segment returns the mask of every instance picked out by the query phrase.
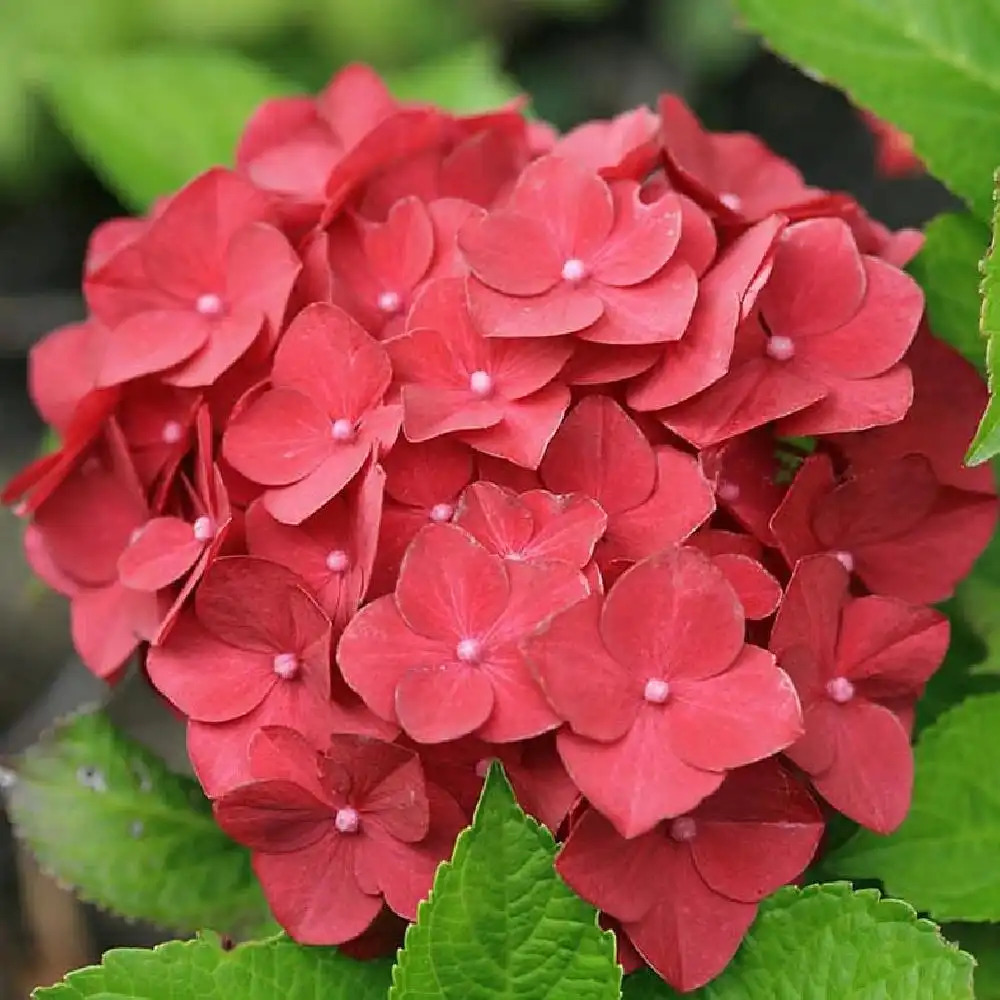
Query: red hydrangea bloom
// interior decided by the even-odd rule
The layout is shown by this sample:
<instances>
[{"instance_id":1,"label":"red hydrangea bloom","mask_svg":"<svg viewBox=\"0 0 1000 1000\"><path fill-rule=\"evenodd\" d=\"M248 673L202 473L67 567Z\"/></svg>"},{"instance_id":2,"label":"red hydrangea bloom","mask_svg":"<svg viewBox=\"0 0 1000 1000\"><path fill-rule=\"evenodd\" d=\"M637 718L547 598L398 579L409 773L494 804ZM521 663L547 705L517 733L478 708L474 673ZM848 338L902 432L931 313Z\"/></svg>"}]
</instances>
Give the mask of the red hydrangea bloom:
<instances>
[{"instance_id":1,"label":"red hydrangea bloom","mask_svg":"<svg viewBox=\"0 0 1000 1000\"><path fill-rule=\"evenodd\" d=\"M240 474L269 488L264 495L264 505L274 518L288 524L301 523L344 489L358 473L370 455L392 445L398 429L398 407L383 405L391 377L391 364L384 348L341 309L319 302L300 313L287 330L275 354L269 389L248 403L230 422L223 445L226 458Z\"/></svg>"},{"instance_id":2,"label":"red hydrangea bloom","mask_svg":"<svg viewBox=\"0 0 1000 1000\"><path fill-rule=\"evenodd\" d=\"M609 185L596 174L560 157L548 156L529 164L503 206L480 219L471 219L459 232L459 245L471 269L469 296L472 314L489 337L549 337L577 333L582 339L610 344L648 344L680 339L686 328L697 296L697 277L688 262L674 259L681 235L681 205L671 193L648 205L640 199L638 184Z\"/></svg>"},{"instance_id":3,"label":"red hydrangea bloom","mask_svg":"<svg viewBox=\"0 0 1000 1000\"><path fill-rule=\"evenodd\" d=\"M784 752L811 777L816 790L840 812L879 833L888 833L902 823L910 804L914 769L908 727L898 716L910 713L926 682L941 663L949 642L949 621L937 611L881 596L849 597L849 574L835 557L823 555L798 562L773 629L770 647L794 681L804 708L805 735Z\"/></svg>"},{"instance_id":4,"label":"red hydrangea bloom","mask_svg":"<svg viewBox=\"0 0 1000 1000\"><path fill-rule=\"evenodd\" d=\"M776 753L802 735L801 716L793 685L766 651L745 643L745 618L735 591L707 557L695 550L673 547L636 565L619 578L603 602L596 595L553 618L522 646L553 708L570 726L558 733L557 746L565 766L582 794L626 837L638 837L666 818L686 813L721 785L727 771Z\"/></svg>"},{"instance_id":5,"label":"red hydrangea bloom","mask_svg":"<svg viewBox=\"0 0 1000 1000\"><path fill-rule=\"evenodd\" d=\"M415 920L417 905L429 892L438 863L450 856L455 837L467 819L453 799L426 781L418 756L402 747L366 738L337 735L320 754L293 728L265 727L254 737L250 750L252 780L228 792L215 803L216 820L226 833L252 849L254 867L276 919L302 944L335 945L356 938L374 922L384 904L407 920Z\"/></svg>"},{"instance_id":6,"label":"red hydrangea bloom","mask_svg":"<svg viewBox=\"0 0 1000 1000\"><path fill-rule=\"evenodd\" d=\"M570 390L553 380L573 350L564 340L493 340L485 338L467 313L462 280L442 277L426 286L409 312L405 335L386 344L401 391L404 434L410 442L421 442L452 432L477 450L535 469L569 404Z\"/></svg>"},{"instance_id":7,"label":"red hydrangea bloom","mask_svg":"<svg viewBox=\"0 0 1000 1000\"><path fill-rule=\"evenodd\" d=\"M555 862L559 873L574 890L619 921L624 934L641 955L669 984L682 991L693 990L718 974L728 963L757 913L757 904L767 895L799 876L813 858L824 827L822 815L806 789L771 759L733 772L715 793L690 812L666 822L633 839L623 839L603 816L591 808L572 829Z\"/></svg>"},{"instance_id":8,"label":"red hydrangea bloom","mask_svg":"<svg viewBox=\"0 0 1000 1000\"><path fill-rule=\"evenodd\" d=\"M509 562L487 551L470 534L451 524L435 524L421 529L406 553L394 594L379 598L362 608L348 625L339 643L337 659L344 678L378 717L398 724L418 743L440 743L471 734L490 742L509 742L527 739L557 727L560 720L547 703L518 650L517 644L545 619L587 596L586 580L567 563Z\"/></svg>"},{"instance_id":9,"label":"red hydrangea bloom","mask_svg":"<svg viewBox=\"0 0 1000 1000\"><path fill-rule=\"evenodd\" d=\"M31 398L41 418L56 431L62 433L68 428L79 403L97 387L101 332L93 321L65 325L52 331L30 349L28 357L28 385Z\"/></svg>"},{"instance_id":10,"label":"red hydrangea bloom","mask_svg":"<svg viewBox=\"0 0 1000 1000\"><path fill-rule=\"evenodd\" d=\"M819 453L805 460L771 522L777 542L790 567L809 554L833 552L871 591L918 603L933 603L949 597L958 581L967 574L991 537L998 517L996 497L962 491L939 483L927 458L912 454L838 481L830 457Z\"/></svg>"},{"instance_id":11,"label":"red hydrangea bloom","mask_svg":"<svg viewBox=\"0 0 1000 1000\"><path fill-rule=\"evenodd\" d=\"M453 522L468 532L489 550L510 561L563 561L582 571L591 560L597 542L607 527L607 516L597 502L579 494L555 495L542 490L532 490L519 495L494 483L476 482L464 492Z\"/></svg>"},{"instance_id":12,"label":"red hydrangea bloom","mask_svg":"<svg viewBox=\"0 0 1000 1000\"><path fill-rule=\"evenodd\" d=\"M900 362L916 332L923 308L923 293L911 278L875 257L860 255L849 227L839 219L813 219L787 227L779 241L770 277L758 297L758 312L739 327L729 373L702 394L663 413L664 424L699 447L707 447L777 419L781 434L808 435L860 430L901 420L914 397L909 370Z\"/></svg>"},{"instance_id":13,"label":"red hydrangea bloom","mask_svg":"<svg viewBox=\"0 0 1000 1000\"><path fill-rule=\"evenodd\" d=\"M595 558L603 572L618 569L668 545L681 541L708 519L714 509L713 494L695 459L666 444L653 449L637 424L611 399L596 395L583 398L568 415L548 447L540 471L545 487L557 494L577 493L596 500L608 515L607 531L596 545Z\"/></svg>"},{"instance_id":14,"label":"red hydrangea bloom","mask_svg":"<svg viewBox=\"0 0 1000 1000\"><path fill-rule=\"evenodd\" d=\"M256 501L247 512L245 526L248 550L252 554L286 566L297 574L315 597L338 631L342 629L359 607L368 589L376 555L385 476L380 467L371 465L348 488L315 514L296 526L282 524L271 517L261 500Z\"/></svg>"},{"instance_id":15,"label":"red hydrangea bloom","mask_svg":"<svg viewBox=\"0 0 1000 1000\"><path fill-rule=\"evenodd\" d=\"M285 236L272 224L276 221L269 199L249 182L227 171L214 168L177 193L143 231L89 274L84 284L88 304L104 330L99 382L110 386L156 372L172 385L201 386L210 384L246 352L262 330L276 337L301 263Z\"/></svg>"}]
</instances>

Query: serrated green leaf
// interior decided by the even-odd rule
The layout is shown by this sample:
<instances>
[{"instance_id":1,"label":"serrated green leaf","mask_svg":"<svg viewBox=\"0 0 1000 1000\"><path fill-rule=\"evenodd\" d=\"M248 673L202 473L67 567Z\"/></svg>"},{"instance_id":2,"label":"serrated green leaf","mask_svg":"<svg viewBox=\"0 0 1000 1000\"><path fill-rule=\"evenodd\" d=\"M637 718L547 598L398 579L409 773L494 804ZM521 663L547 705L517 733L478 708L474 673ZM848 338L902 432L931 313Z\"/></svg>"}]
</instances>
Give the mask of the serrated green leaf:
<instances>
[{"instance_id":1,"label":"serrated green leaf","mask_svg":"<svg viewBox=\"0 0 1000 1000\"><path fill-rule=\"evenodd\" d=\"M570 891L553 869L556 846L549 832L521 811L499 764L492 765L471 827L459 836L452 859L439 868L430 897L419 908L417 922L409 927L394 971L389 1000L619 1000L621 969L616 963L614 936L599 929L594 909Z\"/></svg>"},{"instance_id":2,"label":"serrated green leaf","mask_svg":"<svg viewBox=\"0 0 1000 1000\"><path fill-rule=\"evenodd\" d=\"M800 0L738 0L737 4L751 27L779 52L813 74L845 89L856 102L899 126L913 137L915 148L932 173L965 199L982 221L989 222L992 207L991 176L1000 159L1000 7L992 0L824 0L808 4Z\"/></svg>"},{"instance_id":3,"label":"serrated green leaf","mask_svg":"<svg viewBox=\"0 0 1000 1000\"><path fill-rule=\"evenodd\" d=\"M945 713L923 734L915 750L916 776L912 808L903 825L888 837L862 830L823 861L823 871L839 877L879 879L891 894L908 900L916 907L942 921L1000 921L1000 788L990 763L1000 758L1000 693L970 698Z\"/></svg>"},{"instance_id":4,"label":"serrated green leaf","mask_svg":"<svg viewBox=\"0 0 1000 1000\"><path fill-rule=\"evenodd\" d=\"M941 927L942 934L949 940L954 942L963 950L973 955L976 961L975 980L975 1000L1000 1000L1000 924L948 924Z\"/></svg>"},{"instance_id":5,"label":"serrated green leaf","mask_svg":"<svg viewBox=\"0 0 1000 1000\"><path fill-rule=\"evenodd\" d=\"M785 888L762 903L758 917L732 962L717 980L684 997L695 1000L972 1000L973 959L945 941L931 922L919 919L908 903L881 898L875 890L854 891L845 883ZM642 972L625 978L622 1000L668 1000L679 996L650 973Z\"/></svg>"},{"instance_id":6,"label":"serrated green leaf","mask_svg":"<svg viewBox=\"0 0 1000 1000\"><path fill-rule=\"evenodd\" d=\"M1000 196L996 200L991 247L983 263L982 298L980 325L981 333L987 340L986 361L990 391L990 400L965 459L967 464L976 465L1000 453L1000 400L998 400L1000 371L1000 244L997 239L1000 232Z\"/></svg>"},{"instance_id":7,"label":"serrated green leaf","mask_svg":"<svg viewBox=\"0 0 1000 1000\"><path fill-rule=\"evenodd\" d=\"M236 934L252 933L269 924L267 907L250 866L249 852L226 837L214 822L210 804L195 781L169 772L157 757L117 732L101 713L80 715L59 726L13 762L14 781L6 793L8 811L16 832L32 849L42 866L89 901L128 918L142 919L168 929L189 932L205 927Z\"/></svg>"},{"instance_id":8,"label":"serrated green leaf","mask_svg":"<svg viewBox=\"0 0 1000 1000\"><path fill-rule=\"evenodd\" d=\"M480 41L451 51L447 54L406 70L387 73L386 80L394 96L402 100L434 103L456 112L469 113L493 109L508 102L519 95L519 88L503 71L499 52L492 44Z\"/></svg>"},{"instance_id":9,"label":"serrated green leaf","mask_svg":"<svg viewBox=\"0 0 1000 1000\"><path fill-rule=\"evenodd\" d=\"M968 214L951 213L938 216L926 226L924 247L908 268L925 292L928 315L935 334L957 350L981 371L985 370L986 341L980 335L980 265L989 244L989 231L979 220Z\"/></svg>"},{"instance_id":10,"label":"serrated green leaf","mask_svg":"<svg viewBox=\"0 0 1000 1000\"><path fill-rule=\"evenodd\" d=\"M157 197L173 191L210 166L231 164L236 142L251 112L264 100L295 89L262 66L233 52L206 49L150 51L52 59L44 62L39 83L59 123L94 169L132 209L143 210Z\"/></svg>"},{"instance_id":11,"label":"serrated green leaf","mask_svg":"<svg viewBox=\"0 0 1000 1000\"><path fill-rule=\"evenodd\" d=\"M101 966L72 972L59 984L33 992L37 1000L193 1000L383 1000L390 981L389 960L357 962L329 948L303 947L283 937L241 945L225 951L216 939L207 937L193 941L173 941L153 949L117 949L105 953Z\"/></svg>"}]
</instances>

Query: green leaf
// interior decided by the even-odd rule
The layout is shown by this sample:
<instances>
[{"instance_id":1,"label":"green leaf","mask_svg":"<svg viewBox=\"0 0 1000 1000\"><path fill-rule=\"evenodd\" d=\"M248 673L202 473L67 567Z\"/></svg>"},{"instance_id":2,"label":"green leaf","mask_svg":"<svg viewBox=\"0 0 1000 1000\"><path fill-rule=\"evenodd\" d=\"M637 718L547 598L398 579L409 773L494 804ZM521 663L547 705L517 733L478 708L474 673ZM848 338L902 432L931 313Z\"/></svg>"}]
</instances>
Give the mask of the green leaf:
<instances>
[{"instance_id":1,"label":"green leaf","mask_svg":"<svg viewBox=\"0 0 1000 1000\"><path fill-rule=\"evenodd\" d=\"M266 98L290 92L291 86L251 60L232 52L209 50L169 50L54 58L43 63L39 84L59 123L94 169L133 210L144 210L156 197L167 194L214 165L231 164L237 139L251 112Z\"/></svg>"},{"instance_id":2,"label":"green leaf","mask_svg":"<svg viewBox=\"0 0 1000 1000\"><path fill-rule=\"evenodd\" d=\"M101 966L71 972L60 984L33 992L36 1000L206 1000L345 1000L384 1000L390 980L389 960L357 962L330 948L303 947L283 937L241 945L226 951L216 937L209 935L194 941L172 941L151 950L119 949L106 952Z\"/></svg>"},{"instance_id":3,"label":"green leaf","mask_svg":"<svg viewBox=\"0 0 1000 1000\"><path fill-rule=\"evenodd\" d=\"M959 1000L971 1000L973 959L945 941L931 922L920 919L906 902L881 898L876 890L854 891L845 883L785 888L762 903L758 917L731 964L715 981L685 997L691 1000ZM645 971L625 978L622 1000L667 1000L678 996L651 974Z\"/></svg>"},{"instance_id":4,"label":"green leaf","mask_svg":"<svg viewBox=\"0 0 1000 1000\"><path fill-rule=\"evenodd\" d=\"M519 88L502 70L500 55L494 46L487 42L477 42L451 51L445 55L412 68L387 74L386 79L392 93L401 100L435 103L456 112L471 113L495 108L508 102L519 95Z\"/></svg>"},{"instance_id":5,"label":"green leaf","mask_svg":"<svg viewBox=\"0 0 1000 1000\"><path fill-rule=\"evenodd\" d=\"M984 223L989 221L992 206L991 175L1000 160L1000 7L991 0L824 0L807 4L800 0L738 0L738 5L752 29L760 33L775 50L815 75L844 88L856 102L897 125L912 136L916 150L931 172L967 201Z\"/></svg>"},{"instance_id":6,"label":"green leaf","mask_svg":"<svg viewBox=\"0 0 1000 1000\"><path fill-rule=\"evenodd\" d=\"M547 830L523 814L499 765L492 765L471 827L459 836L452 860L439 868L430 898L419 907L417 922L409 927L394 971L389 1000L618 1000L622 970L616 965L614 936L599 929L594 909L571 892L554 871L555 842Z\"/></svg>"},{"instance_id":7,"label":"green leaf","mask_svg":"<svg viewBox=\"0 0 1000 1000\"><path fill-rule=\"evenodd\" d=\"M17 834L31 847L43 867L76 890L81 897L119 914L185 933L207 926L233 934L253 933L268 923L268 910L250 866L249 852L225 836L214 822L210 804L195 781L169 772L156 756L118 733L101 713L80 715L62 724L12 763L13 779L6 793L9 814Z\"/></svg>"},{"instance_id":8,"label":"green leaf","mask_svg":"<svg viewBox=\"0 0 1000 1000\"><path fill-rule=\"evenodd\" d=\"M968 214L943 214L931 221L925 229L925 245L909 266L909 270L924 289L931 326L937 336L950 344L981 371L985 369L985 342L980 334L980 265L989 244L989 231L979 220Z\"/></svg>"},{"instance_id":9,"label":"green leaf","mask_svg":"<svg viewBox=\"0 0 1000 1000\"><path fill-rule=\"evenodd\" d=\"M965 951L973 955L976 961L975 980L975 1000L1000 1000L1000 925L992 924L957 924L943 925L941 929L943 934Z\"/></svg>"},{"instance_id":10,"label":"green leaf","mask_svg":"<svg viewBox=\"0 0 1000 1000\"><path fill-rule=\"evenodd\" d=\"M1000 693L970 698L947 712L924 732L916 748L916 779L911 812L900 828L887 837L862 830L823 861L822 868L829 876L880 879L888 892L943 921L1000 921L1000 789L991 763L1000 758Z\"/></svg>"},{"instance_id":11,"label":"green leaf","mask_svg":"<svg viewBox=\"0 0 1000 1000\"><path fill-rule=\"evenodd\" d=\"M993 222L992 242L983 264L983 278L981 286L982 301L980 327L982 335L987 338L986 359L990 391L990 400L965 459L968 465L977 465L1000 452L1000 402L996 396L1000 389L997 380L1000 375L1000 251L998 247L998 234L1000 230L1000 197L998 197Z\"/></svg>"}]
</instances>

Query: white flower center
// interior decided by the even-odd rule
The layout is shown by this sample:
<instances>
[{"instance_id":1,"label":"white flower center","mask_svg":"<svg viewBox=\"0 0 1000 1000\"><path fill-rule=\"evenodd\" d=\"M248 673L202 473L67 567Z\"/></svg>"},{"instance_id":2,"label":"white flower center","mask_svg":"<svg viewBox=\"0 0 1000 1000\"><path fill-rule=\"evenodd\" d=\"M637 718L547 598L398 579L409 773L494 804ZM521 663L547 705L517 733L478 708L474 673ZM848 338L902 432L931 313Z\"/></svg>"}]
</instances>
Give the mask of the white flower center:
<instances>
[{"instance_id":1,"label":"white flower center","mask_svg":"<svg viewBox=\"0 0 1000 1000\"><path fill-rule=\"evenodd\" d=\"M193 533L196 540L200 542L206 542L215 537L216 531L215 525L211 517L204 515L197 518L193 525Z\"/></svg>"},{"instance_id":2,"label":"white flower center","mask_svg":"<svg viewBox=\"0 0 1000 1000\"><path fill-rule=\"evenodd\" d=\"M349 568L349 557L346 551L338 549L329 552L326 558L325 563L328 569L334 573L343 573Z\"/></svg>"},{"instance_id":3,"label":"white flower center","mask_svg":"<svg viewBox=\"0 0 1000 1000\"><path fill-rule=\"evenodd\" d=\"M850 701L854 697L855 691L853 683L845 677L841 676L837 676L828 681L826 685L826 691L831 700L839 704L844 704Z\"/></svg>"},{"instance_id":4,"label":"white flower center","mask_svg":"<svg viewBox=\"0 0 1000 1000\"><path fill-rule=\"evenodd\" d=\"M587 268L584 262L577 258L572 258L565 261L562 268L561 275L564 281L574 284L581 282L587 275Z\"/></svg>"},{"instance_id":5,"label":"white flower center","mask_svg":"<svg viewBox=\"0 0 1000 1000\"><path fill-rule=\"evenodd\" d=\"M391 291L384 291L377 297L377 304L380 311L387 314L394 314L398 312L402 304L401 296L397 292Z\"/></svg>"},{"instance_id":6,"label":"white flower center","mask_svg":"<svg viewBox=\"0 0 1000 1000\"><path fill-rule=\"evenodd\" d=\"M166 422L163 427L161 433L161 438L164 443L169 444L174 444L181 440L183 433L183 426L177 421L172 420Z\"/></svg>"},{"instance_id":7,"label":"white flower center","mask_svg":"<svg viewBox=\"0 0 1000 1000\"><path fill-rule=\"evenodd\" d=\"M666 702L670 693L670 688L668 682L659 678L651 678L646 681L643 694L644 700L652 704L662 704Z\"/></svg>"},{"instance_id":8,"label":"white flower center","mask_svg":"<svg viewBox=\"0 0 1000 1000\"><path fill-rule=\"evenodd\" d=\"M841 564L848 573L853 572L855 565L855 560L851 553L842 550L833 552L834 556Z\"/></svg>"},{"instance_id":9,"label":"white flower center","mask_svg":"<svg viewBox=\"0 0 1000 1000\"><path fill-rule=\"evenodd\" d=\"M795 353L795 345L792 339L785 336L776 335L769 338L766 348L766 353L773 359L779 361L786 361L792 358Z\"/></svg>"},{"instance_id":10,"label":"white flower center","mask_svg":"<svg viewBox=\"0 0 1000 1000\"><path fill-rule=\"evenodd\" d=\"M740 496L740 487L735 483L723 480L720 480L717 485L716 492L718 497L724 501L732 503L738 500Z\"/></svg>"},{"instance_id":11,"label":"white flower center","mask_svg":"<svg viewBox=\"0 0 1000 1000\"><path fill-rule=\"evenodd\" d=\"M294 678L298 675L300 668L300 663L298 657L293 653L282 653L275 656L273 662L273 669L275 674L283 680L290 680Z\"/></svg>"},{"instance_id":12,"label":"white flower center","mask_svg":"<svg viewBox=\"0 0 1000 1000\"><path fill-rule=\"evenodd\" d=\"M438 503L431 508L428 515L430 520L436 523L443 523L450 522L454 514L454 505L447 503Z\"/></svg>"},{"instance_id":13,"label":"white flower center","mask_svg":"<svg viewBox=\"0 0 1000 1000\"><path fill-rule=\"evenodd\" d=\"M481 660L484 652L482 641L472 638L466 638L459 641L456 647L455 654L458 660L470 664L478 664Z\"/></svg>"},{"instance_id":14,"label":"white flower center","mask_svg":"<svg viewBox=\"0 0 1000 1000\"><path fill-rule=\"evenodd\" d=\"M337 810L334 820L334 824L337 831L343 834L352 834L358 832L360 825L360 816L357 810L351 807L345 807Z\"/></svg>"},{"instance_id":15,"label":"white flower center","mask_svg":"<svg viewBox=\"0 0 1000 1000\"><path fill-rule=\"evenodd\" d=\"M348 443L353 441L355 437L355 429L352 421L345 418L338 418L332 422L331 429L331 434L334 440L344 443Z\"/></svg>"},{"instance_id":16,"label":"white flower center","mask_svg":"<svg viewBox=\"0 0 1000 1000\"><path fill-rule=\"evenodd\" d=\"M688 842L694 839L697 832L697 825L695 820L688 816L682 816L673 820L670 826L670 835L675 841L682 842Z\"/></svg>"},{"instance_id":17,"label":"white flower center","mask_svg":"<svg viewBox=\"0 0 1000 1000\"><path fill-rule=\"evenodd\" d=\"M492 394L494 386L493 380L489 373L483 370L478 370L471 373L469 379L469 386L470 390L473 394L482 398L486 398Z\"/></svg>"},{"instance_id":18,"label":"white flower center","mask_svg":"<svg viewBox=\"0 0 1000 1000\"><path fill-rule=\"evenodd\" d=\"M724 192L719 197L720 202L732 211L739 211L742 207L742 200L739 195L732 192Z\"/></svg>"},{"instance_id":19,"label":"white flower center","mask_svg":"<svg viewBox=\"0 0 1000 1000\"><path fill-rule=\"evenodd\" d=\"M219 295L212 293L207 293L199 296L196 301L195 306L196 311L200 314L207 317L212 317L219 316L224 310L224 304L222 299Z\"/></svg>"}]
</instances>

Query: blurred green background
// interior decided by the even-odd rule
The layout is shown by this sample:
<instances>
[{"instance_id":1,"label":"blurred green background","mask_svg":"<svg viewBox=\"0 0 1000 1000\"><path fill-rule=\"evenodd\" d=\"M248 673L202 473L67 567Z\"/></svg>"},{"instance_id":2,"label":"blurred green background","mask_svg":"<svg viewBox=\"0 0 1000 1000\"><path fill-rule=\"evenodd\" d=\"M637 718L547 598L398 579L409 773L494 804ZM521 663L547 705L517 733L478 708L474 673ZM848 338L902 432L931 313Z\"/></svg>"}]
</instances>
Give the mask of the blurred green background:
<instances>
[{"instance_id":1,"label":"blurred green background","mask_svg":"<svg viewBox=\"0 0 1000 1000\"><path fill-rule=\"evenodd\" d=\"M79 277L86 237L97 222L126 210L113 171L94 172L69 136L82 148L80 122L111 121L123 159L140 154L155 169L157 147L185 153L199 166L204 147L198 130L208 111L193 108L189 140L183 115L192 102L228 106L233 94L213 94L195 77L157 86L155 72L144 74L141 87L131 67L184 54L195 62L215 52L253 104L263 75L281 89L318 90L344 62L367 61L384 73L397 96L438 102L462 111L488 107L522 91L531 94L533 113L564 129L592 117L607 117L670 90L685 95L710 127L755 131L800 167L812 184L852 191L879 219L894 226L919 224L952 203L943 190L926 176L887 182L873 172L873 141L843 97L785 66L738 30L728 0L0 0L0 482L37 452L43 431L25 394L27 350L48 329L80 317ZM0 511L0 755L23 748L56 716L104 693L71 656L65 602L29 584L16 518ZM48 982L111 945L156 941L156 930L123 925L77 905L19 860L0 810L0 1000L25 997L30 984ZM140 689L127 686L113 696L120 722L169 755L181 751L179 728ZM169 104L172 133L157 135L157 121ZM155 191L160 172L150 168L148 185ZM178 165L162 164L165 177Z\"/></svg>"}]
</instances>

